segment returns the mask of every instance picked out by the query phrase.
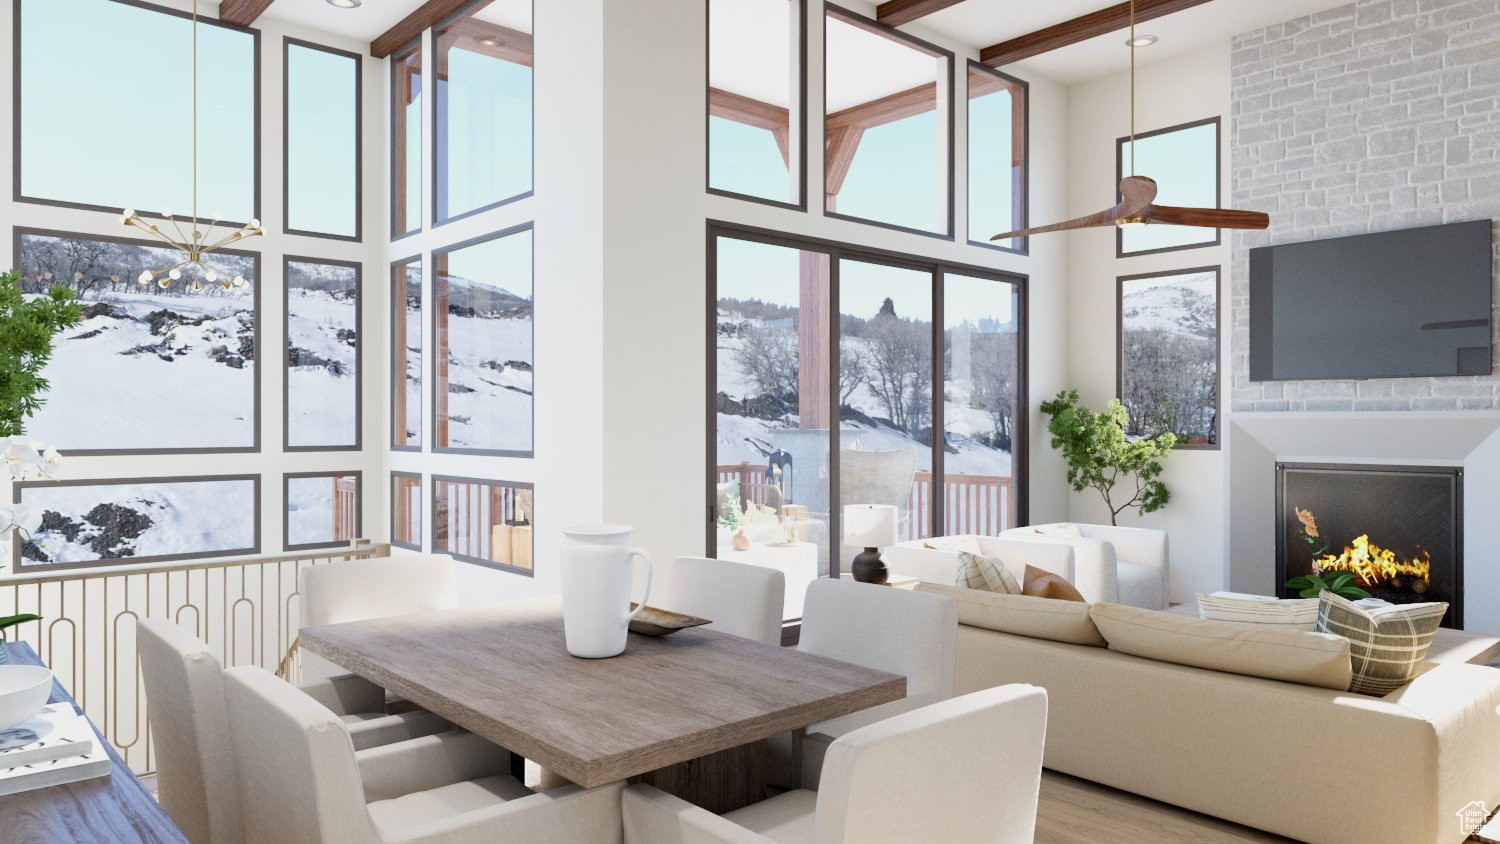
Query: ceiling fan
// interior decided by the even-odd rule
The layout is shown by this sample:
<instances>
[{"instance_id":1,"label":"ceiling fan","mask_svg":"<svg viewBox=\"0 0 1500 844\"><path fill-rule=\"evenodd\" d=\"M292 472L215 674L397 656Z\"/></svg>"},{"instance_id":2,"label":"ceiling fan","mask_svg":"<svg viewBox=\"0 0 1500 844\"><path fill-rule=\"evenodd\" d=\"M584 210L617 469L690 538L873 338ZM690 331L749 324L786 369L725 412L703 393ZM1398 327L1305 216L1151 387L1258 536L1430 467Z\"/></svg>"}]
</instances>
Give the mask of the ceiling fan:
<instances>
[{"instance_id":1,"label":"ceiling fan","mask_svg":"<svg viewBox=\"0 0 1500 844\"><path fill-rule=\"evenodd\" d=\"M1131 86L1131 175L1122 179L1119 186L1120 202L1113 207L1097 213L1059 223L997 234L989 240L996 241L1044 233L1114 225L1121 228L1138 227L1153 223L1200 227L1263 230L1269 227L1269 217L1266 213L1230 209L1174 207L1154 203L1158 188L1156 181L1148 177L1135 175L1135 0L1131 0L1130 44L1131 56L1130 74Z\"/></svg>"}]
</instances>

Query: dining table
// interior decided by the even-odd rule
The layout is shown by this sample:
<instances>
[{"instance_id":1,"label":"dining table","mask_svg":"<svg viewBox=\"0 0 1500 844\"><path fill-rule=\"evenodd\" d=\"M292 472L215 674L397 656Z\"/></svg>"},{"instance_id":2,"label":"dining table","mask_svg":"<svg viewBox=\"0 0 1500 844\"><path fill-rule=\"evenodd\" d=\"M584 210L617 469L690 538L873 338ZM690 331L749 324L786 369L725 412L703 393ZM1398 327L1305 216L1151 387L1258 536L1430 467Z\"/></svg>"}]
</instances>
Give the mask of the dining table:
<instances>
[{"instance_id":1,"label":"dining table","mask_svg":"<svg viewBox=\"0 0 1500 844\"><path fill-rule=\"evenodd\" d=\"M573 783L588 788L623 780L649 783L716 813L726 812L766 799L767 739L905 697L907 682L902 676L719 632L710 624L656 637L630 633L625 653L608 659L575 658L566 651L561 598L556 596L303 628L300 646Z\"/></svg>"}]
</instances>

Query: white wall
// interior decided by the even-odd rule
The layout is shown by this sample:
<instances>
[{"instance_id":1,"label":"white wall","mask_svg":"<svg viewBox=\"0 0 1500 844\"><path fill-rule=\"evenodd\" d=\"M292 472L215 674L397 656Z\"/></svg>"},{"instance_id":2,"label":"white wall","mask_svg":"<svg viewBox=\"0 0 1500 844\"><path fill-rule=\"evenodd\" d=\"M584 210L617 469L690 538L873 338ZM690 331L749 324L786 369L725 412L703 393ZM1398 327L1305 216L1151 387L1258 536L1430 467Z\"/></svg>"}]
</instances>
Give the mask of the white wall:
<instances>
[{"instance_id":1,"label":"white wall","mask_svg":"<svg viewBox=\"0 0 1500 844\"><path fill-rule=\"evenodd\" d=\"M1227 232L1218 246L1116 259L1115 229L1097 228L1066 234L1071 254L1067 335L1070 346L1069 384L1077 388L1084 403L1098 408L1117 395L1117 276L1217 265L1221 267L1220 313L1227 313L1229 242ZM1178 450L1168 459L1163 479L1173 496L1166 508L1151 515L1121 514L1120 525L1155 527L1169 531L1171 547L1170 601L1189 600L1195 592L1224 589L1225 454L1218 450ZM1230 99L1230 51L1228 41L1216 48L1137 67L1136 131L1144 132L1216 116L1221 117L1221 196L1229 197ZM1116 141L1130 132L1129 76L1114 74L1072 87L1067 140L1069 153L1068 216L1082 216L1112 206L1116 200ZM1078 521L1108 523L1109 511L1095 492L1071 493L1070 517ZM1228 343L1221 343L1220 396L1226 395ZM1220 436L1228 427L1227 403L1221 400ZM1141 61L1149 61L1149 48L1141 51ZM1033 475L1033 487L1044 479Z\"/></svg>"}]
</instances>

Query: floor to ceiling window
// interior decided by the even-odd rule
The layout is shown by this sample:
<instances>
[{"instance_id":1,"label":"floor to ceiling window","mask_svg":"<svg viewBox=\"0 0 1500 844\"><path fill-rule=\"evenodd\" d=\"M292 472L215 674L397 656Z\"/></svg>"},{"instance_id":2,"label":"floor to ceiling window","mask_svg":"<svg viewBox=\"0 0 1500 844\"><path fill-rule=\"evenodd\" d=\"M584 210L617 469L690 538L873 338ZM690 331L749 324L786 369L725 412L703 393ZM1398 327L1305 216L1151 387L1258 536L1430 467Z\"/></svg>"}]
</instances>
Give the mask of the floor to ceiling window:
<instances>
[{"instance_id":1,"label":"floor to ceiling window","mask_svg":"<svg viewBox=\"0 0 1500 844\"><path fill-rule=\"evenodd\" d=\"M843 505L892 504L900 510L902 540L957 533L996 533L1020 523L1024 510L1019 488L1025 440L1024 287L1022 279L977 268L717 225L710 233L710 412L712 444L710 554L779 569L787 575L786 619L800 617L803 588L813 578L838 575L857 551L839 543Z\"/></svg>"}]
</instances>

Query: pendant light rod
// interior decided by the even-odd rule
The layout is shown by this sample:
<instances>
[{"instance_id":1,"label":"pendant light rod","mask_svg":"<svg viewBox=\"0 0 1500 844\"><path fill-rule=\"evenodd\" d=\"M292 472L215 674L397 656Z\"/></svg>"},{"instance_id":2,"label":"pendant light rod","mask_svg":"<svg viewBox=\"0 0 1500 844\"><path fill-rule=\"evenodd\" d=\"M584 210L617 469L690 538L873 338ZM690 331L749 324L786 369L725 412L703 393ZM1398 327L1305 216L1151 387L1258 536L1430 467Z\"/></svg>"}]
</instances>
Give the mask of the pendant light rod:
<instances>
[{"instance_id":1,"label":"pendant light rod","mask_svg":"<svg viewBox=\"0 0 1500 844\"><path fill-rule=\"evenodd\" d=\"M1135 0L1130 0L1130 94L1130 139L1131 175L1136 176L1135 165L1135 62L1136 44L1135 21Z\"/></svg>"}]
</instances>

